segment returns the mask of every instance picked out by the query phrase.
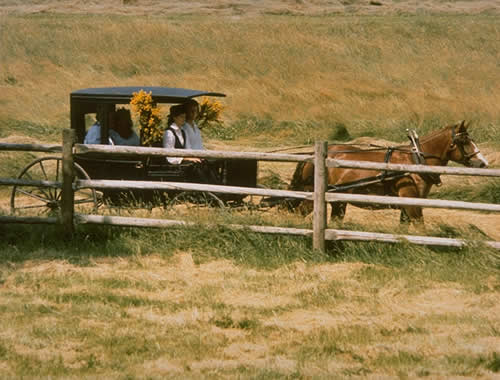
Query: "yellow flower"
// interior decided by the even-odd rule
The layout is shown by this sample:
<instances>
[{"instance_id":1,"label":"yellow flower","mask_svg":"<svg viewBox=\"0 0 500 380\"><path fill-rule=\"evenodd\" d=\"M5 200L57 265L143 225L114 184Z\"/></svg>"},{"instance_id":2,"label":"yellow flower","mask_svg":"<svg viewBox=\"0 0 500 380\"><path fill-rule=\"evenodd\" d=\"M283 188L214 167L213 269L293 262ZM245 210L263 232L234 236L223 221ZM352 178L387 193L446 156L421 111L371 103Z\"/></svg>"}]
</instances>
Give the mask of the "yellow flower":
<instances>
[{"instance_id":1,"label":"yellow flower","mask_svg":"<svg viewBox=\"0 0 500 380\"><path fill-rule=\"evenodd\" d=\"M161 111L153 101L151 93L146 93L143 89L138 92L134 93L130 102L131 108L135 116L138 121L142 145L150 145L161 140L163 130L161 126L162 119L161 116Z\"/></svg>"}]
</instances>

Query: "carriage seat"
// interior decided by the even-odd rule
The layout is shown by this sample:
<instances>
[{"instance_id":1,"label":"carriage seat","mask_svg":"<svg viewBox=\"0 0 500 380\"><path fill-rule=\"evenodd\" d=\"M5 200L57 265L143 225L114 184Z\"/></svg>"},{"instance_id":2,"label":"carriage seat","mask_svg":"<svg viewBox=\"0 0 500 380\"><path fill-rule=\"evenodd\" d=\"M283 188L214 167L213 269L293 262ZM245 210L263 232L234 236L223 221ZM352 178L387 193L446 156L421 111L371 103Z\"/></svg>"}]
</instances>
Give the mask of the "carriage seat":
<instances>
[{"instance_id":1,"label":"carriage seat","mask_svg":"<svg viewBox=\"0 0 500 380\"><path fill-rule=\"evenodd\" d=\"M183 164L183 163L175 165L167 162L164 157L150 157L147 160L146 168L147 166L147 177L156 178L162 181L184 182L188 180L190 175L191 166L189 163Z\"/></svg>"}]
</instances>

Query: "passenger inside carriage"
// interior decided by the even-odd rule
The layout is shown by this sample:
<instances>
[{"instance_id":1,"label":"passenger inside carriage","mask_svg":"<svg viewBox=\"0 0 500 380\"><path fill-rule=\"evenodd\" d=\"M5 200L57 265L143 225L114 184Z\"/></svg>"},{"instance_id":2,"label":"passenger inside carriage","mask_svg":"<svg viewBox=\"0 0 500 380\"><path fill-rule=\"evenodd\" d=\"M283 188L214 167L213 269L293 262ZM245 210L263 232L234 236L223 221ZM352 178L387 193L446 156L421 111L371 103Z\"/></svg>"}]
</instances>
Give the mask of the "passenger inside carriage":
<instances>
[{"instance_id":1,"label":"passenger inside carriage","mask_svg":"<svg viewBox=\"0 0 500 380\"><path fill-rule=\"evenodd\" d=\"M196 149L192 147L192 141L190 141L184 129L186 118L186 104L180 104L170 107L170 112L168 116L168 126L164 134L163 141L163 145L165 148L186 149ZM167 157L167 161L171 164L177 165L181 164L187 164L187 170L194 181L202 183L210 183L215 184L221 182L213 169L206 161L196 157Z\"/></svg>"},{"instance_id":2,"label":"passenger inside carriage","mask_svg":"<svg viewBox=\"0 0 500 380\"><path fill-rule=\"evenodd\" d=\"M186 149L204 149L202 139L201 132L196 122L199 112L199 105L197 101L193 99L190 99L184 104L186 112L186 119L184 124L182 128L186 136Z\"/></svg>"},{"instance_id":3,"label":"passenger inside carriage","mask_svg":"<svg viewBox=\"0 0 500 380\"><path fill-rule=\"evenodd\" d=\"M117 145L140 146L140 139L133 129L133 125L129 109L121 108L108 114L108 123L109 127L108 136L108 143L111 145ZM91 126L84 139L84 144L101 144L101 129L100 120L97 118L96 122Z\"/></svg>"},{"instance_id":4,"label":"passenger inside carriage","mask_svg":"<svg viewBox=\"0 0 500 380\"><path fill-rule=\"evenodd\" d=\"M110 138L111 138L115 145L140 146L140 140L138 136L133 129L133 124L131 116L130 110L124 108L120 108L113 113L111 127L109 131Z\"/></svg>"}]
</instances>

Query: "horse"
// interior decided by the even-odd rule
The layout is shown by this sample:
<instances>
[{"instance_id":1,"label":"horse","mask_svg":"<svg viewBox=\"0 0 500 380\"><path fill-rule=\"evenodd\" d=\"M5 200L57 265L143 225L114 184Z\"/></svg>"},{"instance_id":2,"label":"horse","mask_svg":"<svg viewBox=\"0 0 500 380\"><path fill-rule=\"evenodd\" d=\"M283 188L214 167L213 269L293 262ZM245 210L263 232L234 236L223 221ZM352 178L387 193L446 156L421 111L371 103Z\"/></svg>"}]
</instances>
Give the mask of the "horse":
<instances>
[{"instance_id":1,"label":"horse","mask_svg":"<svg viewBox=\"0 0 500 380\"><path fill-rule=\"evenodd\" d=\"M402 164L417 164L446 166L450 160L468 167L483 168L488 167L488 162L469 135L467 125L463 122L447 126L432 132L420 139L414 134L410 136L411 144L394 147L380 147L369 149L363 149L355 145L329 145L327 157L333 159ZM372 170L343 168L327 168L328 183L329 191L340 191L353 194L365 194L406 197L423 198L427 197L433 185L441 185L439 175L433 174L416 174L380 171L376 172ZM310 162L299 162L293 175L289 190L302 191L314 191L314 164ZM421 206L401 206L400 223L410 223L423 224L423 215ZM342 220L345 214L347 203L331 202L331 215L332 219ZM291 207L306 215L312 211L312 201L299 201L291 204ZM384 208L357 204L355 205L372 209Z\"/></svg>"}]
</instances>

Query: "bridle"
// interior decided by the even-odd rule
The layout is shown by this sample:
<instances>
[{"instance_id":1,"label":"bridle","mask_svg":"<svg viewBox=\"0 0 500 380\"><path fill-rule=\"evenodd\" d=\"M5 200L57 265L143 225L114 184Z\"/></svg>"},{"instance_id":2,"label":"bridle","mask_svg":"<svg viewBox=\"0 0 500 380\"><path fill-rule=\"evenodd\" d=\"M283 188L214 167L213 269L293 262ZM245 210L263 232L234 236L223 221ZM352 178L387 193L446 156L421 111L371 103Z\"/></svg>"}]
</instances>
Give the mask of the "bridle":
<instances>
[{"instance_id":1,"label":"bridle","mask_svg":"<svg viewBox=\"0 0 500 380\"><path fill-rule=\"evenodd\" d=\"M467 131L463 132L455 132L456 125L452 129L452 138L449 153L458 148L463 158L458 162L466 166L471 166L471 158L479 154L480 151L475 144L471 144L474 146L474 151L471 153L466 153L465 151L464 144L471 141Z\"/></svg>"}]
</instances>

